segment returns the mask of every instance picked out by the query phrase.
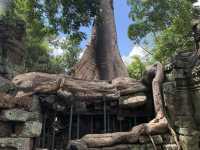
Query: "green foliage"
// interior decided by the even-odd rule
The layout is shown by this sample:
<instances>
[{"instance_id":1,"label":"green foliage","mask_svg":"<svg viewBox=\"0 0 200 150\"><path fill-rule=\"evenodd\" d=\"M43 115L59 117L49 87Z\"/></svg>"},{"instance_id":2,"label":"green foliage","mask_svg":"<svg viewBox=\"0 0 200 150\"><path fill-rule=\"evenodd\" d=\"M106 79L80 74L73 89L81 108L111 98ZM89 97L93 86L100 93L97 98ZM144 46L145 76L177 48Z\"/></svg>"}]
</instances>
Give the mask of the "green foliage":
<instances>
[{"instance_id":1,"label":"green foliage","mask_svg":"<svg viewBox=\"0 0 200 150\"><path fill-rule=\"evenodd\" d=\"M76 43L78 42L73 40L72 41L68 40L64 42L61 45L61 47L64 51L64 53L62 57L64 65L65 68L69 70L70 69L78 62L79 58L79 57L81 50L78 45L80 45Z\"/></svg>"},{"instance_id":2,"label":"green foliage","mask_svg":"<svg viewBox=\"0 0 200 150\"><path fill-rule=\"evenodd\" d=\"M57 73L64 72L65 69L69 69L77 62L80 51L79 45L83 34L78 31L80 27L84 25L88 26L95 14L95 10L97 2L91 0L84 3L84 0L74 1L64 0L59 2L54 0L49 1L25 0L15 0L10 3L10 7L4 17L5 21L10 23L15 22L18 20L24 21L26 25L26 35L24 39L25 48L24 59L24 63L23 67L16 66L18 72L24 72L37 71L44 72ZM50 49L50 42L52 37L56 37L58 32L66 32L69 38L63 42L57 43L57 46L63 48L64 52L62 56L51 56L50 53L52 49ZM51 2L51 5L48 4Z\"/></svg>"},{"instance_id":3,"label":"green foliage","mask_svg":"<svg viewBox=\"0 0 200 150\"><path fill-rule=\"evenodd\" d=\"M138 56L134 56L132 59L132 63L128 65L128 70L129 76L133 78L138 80L141 79L142 76L144 71L145 71L145 63L143 62L142 61L140 57Z\"/></svg>"},{"instance_id":4,"label":"green foliage","mask_svg":"<svg viewBox=\"0 0 200 150\"><path fill-rule=\"evenodd\" d=\"M79 37L83 37L83 33L79 32L79 28L82 26L88 26L96 15L98 11L98 1L94 0L41 0L30 0L33 4L33 9L42 23L53 31L56 32L63 32L69 35L75 35Z\"/></svg>"},{"instance_id":5,"label":"green foliage","mask_svg":"<svg viewBox=\"0 0 200 150\"><path fill-rule=\"evenodd\" d=\"M174 52L181 50L189 50L193 49L193 45L194 45L192 37L192 25L191 23L194 16L199 15L199 11L197 11L192 7L192 3L196 0L157 0L153 1L149 0L128 0L128 2L131 7L130 17L132 18L133 24L129 26L129 38L136 42L140 42L144 39L150 34L154 35L155 45L152 50L153 56L156 60L162 61L160 62L165 62L167 58L168 58L174 54Z\"/></svg>"},{"instance_id":6,"label":"green foliage","mask_svg":"<svg viewBox=\"0 0 200 150\"><path fill-rule=\"evenodd\" d=\"M79 61L80 51L81 53L81 48L79 46L80 43L79 39L74 39L68 38L70 39L66 39L60 42L61 41L56 42L56 45L55 43L53 44L58 46L55 48L61 48L63 50L63 54L62 55L53 57L53 59L52 59L54 64L59 64L60 68L62 68L66 70L64 71L68 71Z\"/></svg>"},{"instance_id":7,"label":"green foliage","mask_svg":"<svg viewBox=\"0 0 200 150\"><path fill-rule=\"evenodd\" d=\"M157 60L163 63L165 63L168 59L169 58L176 52L181 51L186 51L193 50L194 48L194 43L191 35L186 35L186 32L184 35L184 32L180 33L177 33L176 27L172 26L171 27L165 30L158 36L158 41L157 39L156 44L153 50L154 52L154 53L153 57Z\"/></svg>"}]
</instances>

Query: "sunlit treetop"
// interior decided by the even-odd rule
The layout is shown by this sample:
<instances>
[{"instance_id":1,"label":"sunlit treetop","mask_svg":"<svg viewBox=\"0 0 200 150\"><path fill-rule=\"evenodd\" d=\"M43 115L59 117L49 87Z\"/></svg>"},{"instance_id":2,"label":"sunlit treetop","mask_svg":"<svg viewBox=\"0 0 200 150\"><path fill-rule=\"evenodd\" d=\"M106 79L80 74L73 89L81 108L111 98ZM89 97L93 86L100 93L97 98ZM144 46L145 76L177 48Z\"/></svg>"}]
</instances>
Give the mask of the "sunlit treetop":
<instances>
[{"instance_id":1,"label":"sunlit treetop","mask_svg":"<svg viewBox=\"0 0 200 150\"><path fill-rule=\"evenodd\" d=\"M131 7L131 11L129 15L132 20L133 20L133 24L129 26L129 35L130 39L135 40L139 40L143 38L148 34L150 33L157 34L162 31L174 24L177 23L185 23L190 24L190 20L192 17L192 15L195 15L195 9L193 9L192 4L193 3L197 1L198 0L146 0L128 0L128 3Z\"/></svg>"},{"instance_id":2,"label":"sunlit treetop","mask_svg":"<svg viewBox=\"0 0 200 150\"><path fill-rule=\"evenodd\" d=\"M97 14L98 8L98 1L94 0L30 0L33 2L31 2L33 6L34 12L35 14L45 26L47 26L56 32L63 32L67 34L71 35L75 33L81 35L79 31L80 27L83 26L89 26Z\"/></svg>"}]
</instances>

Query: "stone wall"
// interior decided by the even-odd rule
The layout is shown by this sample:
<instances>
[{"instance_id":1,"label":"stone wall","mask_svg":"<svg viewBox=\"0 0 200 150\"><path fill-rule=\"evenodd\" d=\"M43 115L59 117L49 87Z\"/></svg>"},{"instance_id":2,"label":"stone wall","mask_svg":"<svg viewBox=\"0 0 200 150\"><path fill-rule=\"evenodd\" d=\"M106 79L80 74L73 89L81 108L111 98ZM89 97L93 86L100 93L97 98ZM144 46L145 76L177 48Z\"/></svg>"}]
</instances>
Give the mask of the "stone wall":
<instances>
[{"instance_id":1,"label":"stone wall","mask_svg":"<svg viewBox=\"0 0 200 150\"><path fill-rule=\"evenodd\" d=\"M28 111L21 109L11 109L1 110L0 113L0 150L33 150L36 141L35 138L40 136L42 130L41 115L39 107L35 108L33 107ZM32 98L36 100L33 101L35 104L37 100L38 101L37 97Z\"/></svg>"},{"instance_id":2,"label":"stone wall","mask_svg":"<svg viewBox=\"0 0 200 150\"><path fill-rule=\"evenodd\" d=\"M196 54L192 52L187 52L183 53L179 53L172 58L169 65L166 65L165 70L165 81L162 88L163 94L163 102L167 117L171 125L174 130L182 150L199 150L200 136L200 96L200 60ZM1 96L1 102L5 102L0 104L1 108L0 113L0 150L32 150L37 148L36 145L46 145L39 143L43 141L39 138L47 137L44 133L44 117L41 108L41 102L53 93L39 94L31 96L30 104L26 101L29 107L18 107L17 103L13 103L11 108L9 102L3 101ZM97 149L106 150L178 150L178 146L175 140L175 135L168 131L168 133L155 135L141 135L138 140L133 143L116 145L111 147L102 147ZM5 79L1 79L0 92L8 93L11 95L15 93L15 89L14 85ZM48 98L48 106L50 102L52 108L56 106L56 110L60 111L61 107L58 108L56 104L62 100L57 98L55 102ZM64 115L69 117L70 108ZM70 106L66 104L61 106L66 108ZM89 150L98 150L94 148L89 148ZM81 125L80 123L80 128L85 128ZM69 122L65 122L66 126ZM50 113L47 114L51 117Z\"/></svg>"},{"instance_id":3,"label":"stone wall","mask_svg":"<svg viewBox=\"0 0 200 150\"><path fill-rule=\"evenodd\" d=\"M17 20L16 21L2 20L0 18L0 74L3 76L8 78L10 73L13 72L9 69L13 66L17 64L19 64L18 65L22 63L23 57L25 51L24 48L23 39L25 35L25 24L23 21Z\"/></svg>"},{"instance_id":4,"label":"stone wall","mask_svg":"<svg viewBox=\"0 0 200 150\"><path fill-rule=\"evenodd\" d=\"M187 52L183 53L179 53L171 60L171 64L166 67L166 81L163 85L163 90L165 106L170 120L172 125L175 130L178 137L179 142L183 150L199 150L200 148L199 144L200 140L199 124L200 120L200 96L199 92L200 92L198 79L196 79L200 77L194 71L200 64L199 59L194 52Z\"/></svg>"}]
</instances>

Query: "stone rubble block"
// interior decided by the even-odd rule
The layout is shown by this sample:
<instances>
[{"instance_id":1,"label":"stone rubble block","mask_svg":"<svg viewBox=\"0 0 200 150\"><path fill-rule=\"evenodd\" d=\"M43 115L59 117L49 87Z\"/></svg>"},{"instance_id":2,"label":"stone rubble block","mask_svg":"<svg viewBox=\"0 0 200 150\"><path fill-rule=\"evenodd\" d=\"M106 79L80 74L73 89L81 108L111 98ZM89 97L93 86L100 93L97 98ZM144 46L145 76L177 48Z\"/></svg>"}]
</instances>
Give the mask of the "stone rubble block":
<instances>
[{"instance_id":1,"label":"stone rubble block","mask_svg":"<svg viewBox=\"0 0 200 150\"><path fill-rule=\"evenodd\" d=\"M164 145L165 144L175 144L176 143L174 137L172 135L168 134L163 134L165 135L162 135Z\"/></svg>"},{"instance_id":2,"label":"stone rubble block","mask_svg":"<svg viewBox=\"0 0 200 150\"><path fill-rule=\"evenodd\" d=\"M29 120L38 120L40 119L40 115L39 112L31 112L25 111L21 109L10 109L8 110L2 110L0 113L0 120L3 121L21 122L25 122Z\"/></svg>"},{"instance_id":3,"label":"stone rubble block","mask_svg":"<svg viewBox=\"0 0 200 150\"><path fill-rule=\"evenodd\" d=\"M195 128L195 126L194 119L190 116L177 116L177 120L175 122L175 126L182 128Z\"/></svg>"},{"instance_id":4,"label":"stone rubble block","mask_svg":"<svg viewBox=\"0 0 200 150\"><path fill-rule=\"evenodd\" d=\"M176 69L178 70L174 70L173 73L175 79L184 79L185 78L184 71L183 69Z\"/></svg>"},{"instance_id":5,"label":"stone rubble block","mask_svg":"<svg viewBox=\"0 0 200 150\"><path fill-rule=\"evenodd\" d=\"M137 144L138 145L134 144L136 145L132 145L130 150L154 150L154 148L152 144L141 144L143 145ZM156 149L159 150L161 149Z\"/></svg>"},{"instance_id":6,"label":"stone rubble block","mask_svg":"<svg viewBox=\"0 0 200 150\"><path fill-rule=\"evenodd\" d=\"M132 108L136 108L143 105L147 102L147 97L144 95L137 95L135 96L123 99L120 100L120 106L123 107Z\"/></svg>"},{"instance_id":7,"label":"stone rubble block","mask_svg":"<svg viewBox=\"0 0 200 150\"><path fill-rule=\"evenodd\" d=\"M121 144L123 145L118 145L111 147L94 148L85 148L81 150L87 150L85 149L90 150L155 150L152 144L126 144L128 145ZM162 150L162 146L156 146L156 149L158 150Z\"/></svg>"},{"instance_id":8,"label":"stone rubble block","mask_svg":"<svg viewBox=\"0 0 200 150\"><path fill-rule=\"evenodd\" d=\"M177 128L176 132L181 135L190 136L200 135L200 132L191 128Z\"/></svg>"},{"instance_id":9,"label":"stone rubble block","mask_svg":"<svg viewBox=\"0 0 200 150\"><path fill-rule=\"evenodd\" d=\"M152 138L154 142L156 145L163 144L163 140L161 135L156 135L152 136ZM140 136L139 139L139 143L143 144L147 143L151 143L151 141L149 137L147 136Z\"/></svg>"},{"instance_id":10,"label":"stone rubble block","mask_svg":"<svg viewBox=\"0 0 200 150\"><path fill-rule=\"evenodd\" d=\"M41 133L42 129L42 123L38 121L27 121L29 122L25 122L22 126L22 124L16 124L16 129L15 127L16 134L15 132L16 136L25 138L29 138L30 136L30 138L39 137Z\"/></svg>"},{"instance_id":11,"label":"stone rubble block","mask_svg":"<svg viewBox=\"0 0 200 150\"><path fill-rule=\"evenodd\" d=\"M12 133L12 128L11 124L6 122L1 122L0 120L0 137L9 137Z\"/></svg>"},{"instance_id":12,"label":"stone rubble block","mask_svg":"<svg viewBox=\"0 0 200 150\"><path fill-rule=\"evenodd\" d=\"M2 149L5 150L32 150L33 146L33 142L31 138L0 138L0 150Z\"/></svg>"},{"instance_id":13,"label":"stone rubble block","mask_svg":"<svg viewBox=\"0 0 200 150\"><path fill-rule=\"evenodd\" d=\"M14 90L15 88L14 84L10 81L9 80L4 78L0 76L0 92L6 92L4 93L11 91L9 90ZM2 70L3 69L0 69L0 73ZM1 66L0 68L2 68Z\"/></svg>"},{"instance_id":14,"label":"stone rubble block","mask_svg":"<svg viewBox=\"0 0 200 150\"><path fill-rule=\"evenodd\" d=\"M192 116L193 114L193 108L191 102L188 100L191 98L189 93L188 90L184 89L179 90L181 89L175 91L177 92L175 92L176 98L174 103L176 111L177 109L176 114L178 116Z\"/></svg>"},{"instance_id":15,"label":"stone rubble block","mask_svg":"<svg viewBox=\"0 0 200 150\"><path fill-rule=\"evenodd\" d=\"M178 150L178 146L175 144L166 144L168 145L163 145L163 150Z\"/></svg>"},{"instance_id":16,"label":"stone rubble block","mask_svg":"<svg viewBox=\"0 0 200 150\"><path fill-rule=\"evenodd\" d=\"M182 150L199 150L199 136L198 135L192 136L186 136L180 135L179 138L180 144L182 148Z\"/></svg>"}]
</instances>

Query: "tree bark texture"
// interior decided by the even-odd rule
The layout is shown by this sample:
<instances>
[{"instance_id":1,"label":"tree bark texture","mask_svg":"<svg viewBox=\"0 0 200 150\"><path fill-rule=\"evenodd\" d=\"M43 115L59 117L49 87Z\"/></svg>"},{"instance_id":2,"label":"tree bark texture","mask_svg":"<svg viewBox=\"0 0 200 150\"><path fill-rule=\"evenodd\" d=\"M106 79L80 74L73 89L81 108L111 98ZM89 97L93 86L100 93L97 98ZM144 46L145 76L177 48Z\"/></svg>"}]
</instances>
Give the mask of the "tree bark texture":
<instances>
[{"instance_id":1,"label":"tree bark texture","mask_svg":"<svg viewBox=\"0 0 200 150\"><path fill-rule=\"evenodd\" d=\"M101 0L100 3L100 13L95 22L93 26L93 28L91 40L85 51L83 56L78 64L73 68L72 75L75 77L88 80L96 80L94 79L103 80L112 80L113 78L120 77L127 77L128 75L127 70L123 62L118 49L117 40L117 36L115 26L115 24L113 6L113 0Z\"/></svg>"},{"instance_id":2,"label":"tree bark texture","mask_svg":"<svg viewBox=\"0 0 200 150\"><path fill-rule=\"evenodd\" d=\"M74 78L67 76L51 74L43 73L38 73L34 72L32 73L28 73L19 75L15 77L12 81L13 84L17 87L18 91L16 97L30 96L34 94L50 94L55 93L60 94L65 97L66 100L70 100L70 97L74 97L72 98L84 101L92 100L95 102L94 100L102 99L109 100L117 100L122 96L132 95L135 93L141 92L145 92L146 88L141 82L133 80L133 79L125 77L123 78L117 78L111 81L111 82L99 80L93 81L82 80L80 79Z\"/></svg>"}]
</instances>

